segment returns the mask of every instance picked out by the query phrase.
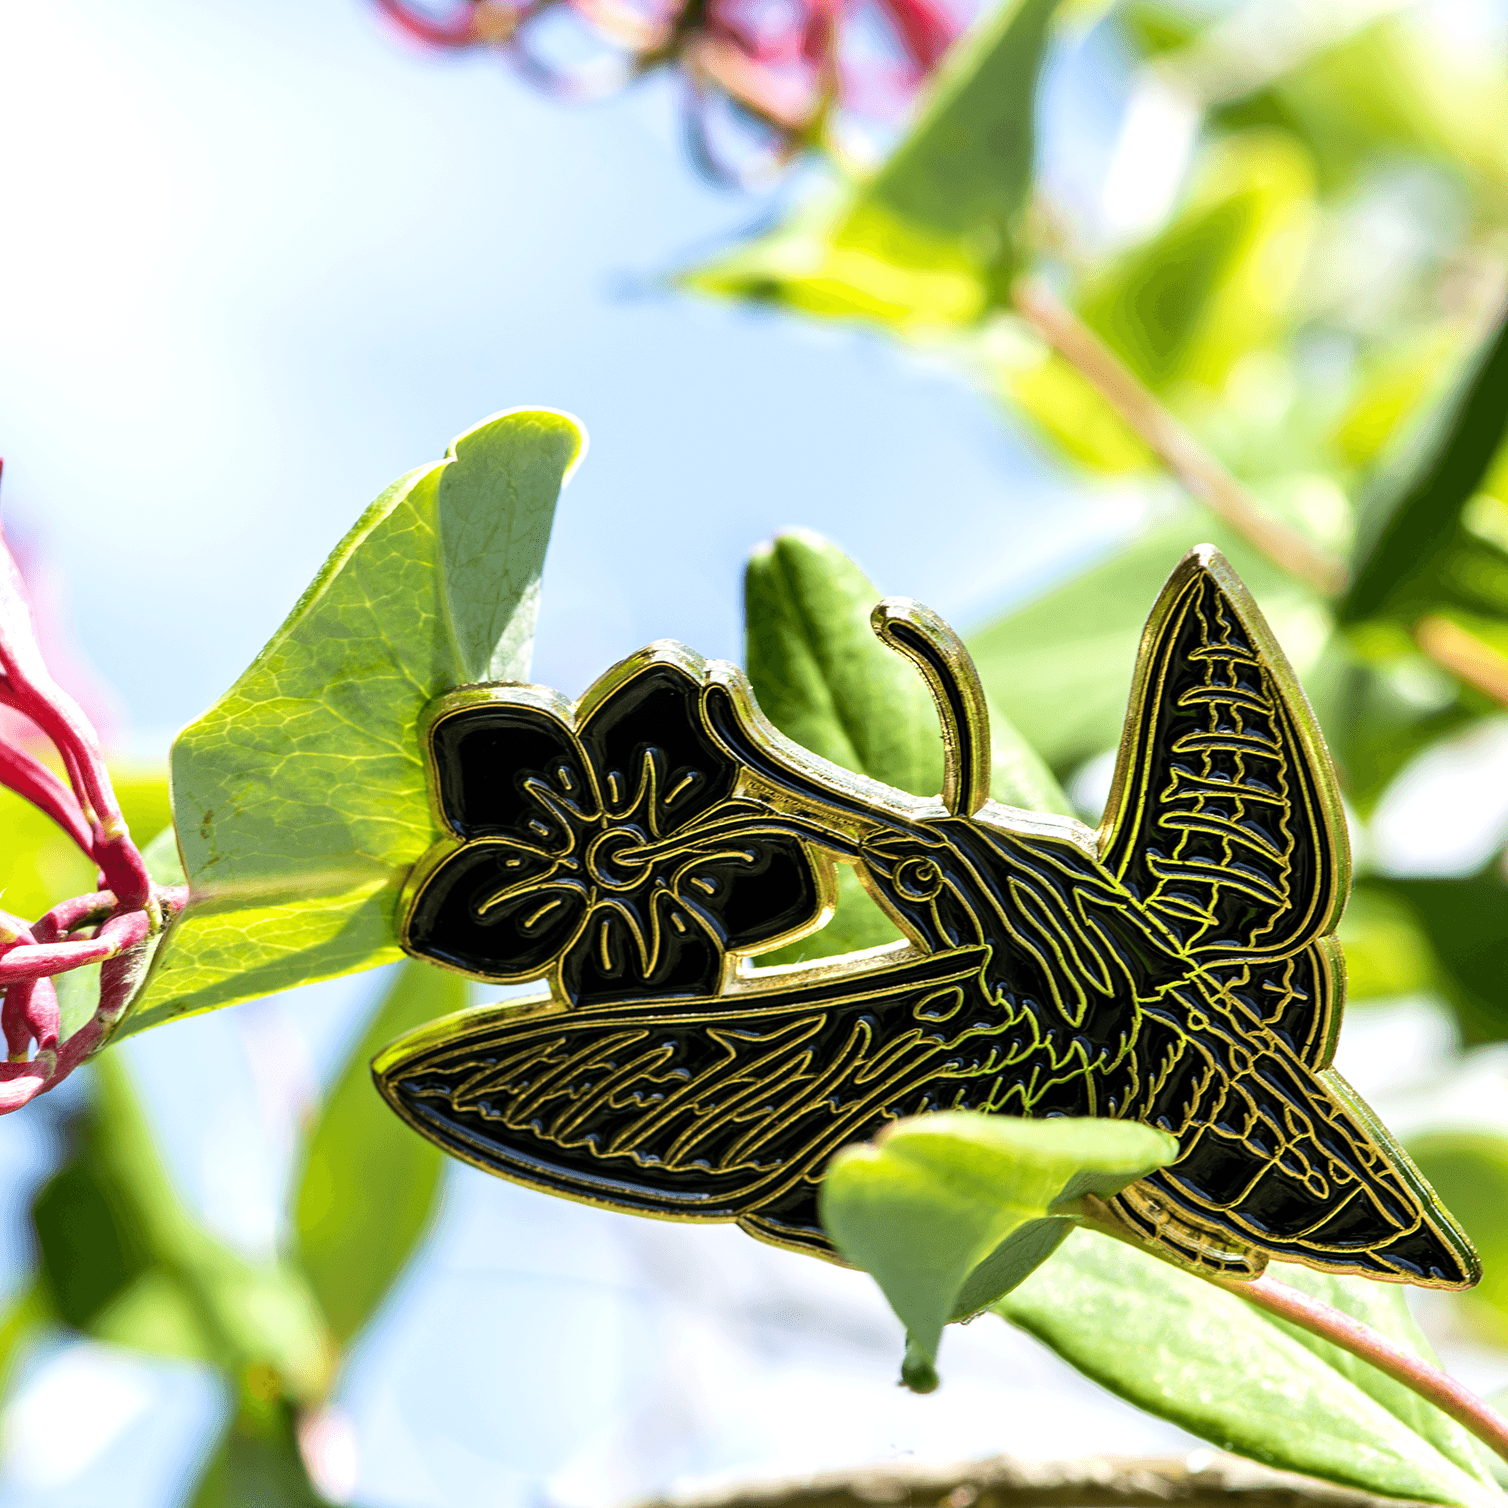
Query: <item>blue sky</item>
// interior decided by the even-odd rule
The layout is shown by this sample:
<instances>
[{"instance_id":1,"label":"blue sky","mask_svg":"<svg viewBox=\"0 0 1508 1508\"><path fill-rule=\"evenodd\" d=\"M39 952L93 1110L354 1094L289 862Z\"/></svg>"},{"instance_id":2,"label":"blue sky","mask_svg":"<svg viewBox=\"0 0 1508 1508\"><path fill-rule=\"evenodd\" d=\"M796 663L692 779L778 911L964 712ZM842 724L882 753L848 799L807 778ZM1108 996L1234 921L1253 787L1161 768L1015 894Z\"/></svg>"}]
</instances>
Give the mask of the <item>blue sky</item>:
<instances>
[{"instance_id":1,"label":"blue sky","mask_svg":"<svg viewBox=\"0 0 1508 1508\"><path fill-rule=\"evenodd\" d=\"M240 672L364 504L397 474L441 454L451 436L496 409L535 402L576 412L592 434L592 452L562 504L547 579L535 674L572 692L644 641L674 635L713 655L738 653L738 569L749 548L778 527L800 523L838 537L880 582L973 618L1092 546L1106 516L1037 464L994 407L944 369L872 338L678 296L662 276L772 211L772 202L700 184L678 151L678 89L660 80L597 106L568 110L533 94L490 58L420 58L385 32L358 0L242 5L165 0L127 8L86 0L70 7L0 6L0 155L7 223L0 247L0 412L7 526L42 545L67 574L74 630L88 656L124 698L140 749L157 749ZM1066 106L1090 121L1059 156L1069 177L1094 157L1093 127L1116 103L1068 80Z\"/></svg>"}]
</instances>

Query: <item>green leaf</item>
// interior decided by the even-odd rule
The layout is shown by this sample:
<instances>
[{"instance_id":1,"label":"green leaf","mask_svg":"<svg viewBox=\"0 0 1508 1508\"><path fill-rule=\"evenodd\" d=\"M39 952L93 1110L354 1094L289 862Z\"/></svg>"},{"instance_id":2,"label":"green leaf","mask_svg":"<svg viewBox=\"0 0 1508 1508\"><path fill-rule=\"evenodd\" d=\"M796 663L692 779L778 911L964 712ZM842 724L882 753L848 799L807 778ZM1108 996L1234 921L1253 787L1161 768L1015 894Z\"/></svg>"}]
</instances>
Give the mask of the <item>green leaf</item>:
<instances>
[{"instance_id":1,"label":"green leaf","mask_svg":"<svg viewBox=\"0 0 1508 1508\"><path fill-rule=\"evenodd\" d=\"M217 1444L190 1499L190 1508L325 1508L327 1501L311 1483L298 1446L295 1412L258 1373L253 1372L240 1379L238 1408Z\"/></svg>"},{"instance_id":2,"label":"green leaf","mask_svg":"<svg viewBox=\"0 0 1508 1508\"><path fill-rule=\"evenodd\" d=\"M875 176L855 189L812 206L774 234L685 275L684 282L707 293L781 303L821 317L862 319L917 330L971 324L992 305L1003 302L1019 263L1018 226L1033 179L1035 84L1059 0L1009 0L952 50L934 82L914 128Z\"/></svg>"},{"instance_id":3,"label":"green leaf","mask_svg":"<svg viewBox=\"0 0 1508 1508\"><path fill-rule=\"evenodd\" d=\"M1437 975L1431 945L1407 903L1380 884L1364 878L1353 889L1337 932L1344 951L1347 1000L1355 1001L1421 993L1434 989Z\"/></svg>"},{"instance_id":4,"label":"green leaf","mask_svg":"<svg viewBox=\"0 0 1508 1508\"><path fill-rule=\"evenodd\" d=\"M394 1115L373 1086L369 1061L384 1045L411 1028L465 1007L468 987L462 977L411 960L402 966L330 1093L309 1140L295 1205L298 1254L337 1341L345 1346L370 1317L410 1258L435 1211L443 1162L442 1154Z\"/></svg>"},{"instance_id":5,"label":"green leaf","mask_svg":"<svg viewBox=\"0 0 1508 1508\"><path fill-rule=\"evenodd\" d=\"M1031 1333L1105 1388L1221 1447L1279 1467L1385 1495L1476 1508L1501 1502L1475 1444L1462 1428L1409 1391L1355 1358L1258 1310L1239 1297L1108 1236L1081 1230L1073 1233L1052 1258L995 1306L999 1314ZM1268 1270L1368 1322L1414 1350L1421 1345L1398 1289L1357 1279L1325 1279L1282 1263Z\"/></svg>"},{"instance_id":6,"label":"green leaf","mask_svg":"<svg viewBox=\"0 0 1508 1508\"><path fill-rule=\"evenodd\" d=\"M1108 1196L1178 1157L1177 1141L1166 1133L1134 1122L1060 1118L1037 1120L963 1112L943 1112L896 1122L869 1144L842 1149L829 1165L820 1190L822 1223L844 1256L873 1275L909 1334L904 1379L920 1392L937 1385L934 1364L944 1324L974 1315L1024 1280L1068 1234L1086 1194Z\"/></svg>"},{"instance_id":7,"label":"green leaf","mask_svg":"<svg viewBox=\"0 0 1508 1508\"><path fill-rule=\"evenodd\" d=\"M80 1332L157 1353L195 1357L232 1371L259 1365L275 1377L281 1394L306 1402L323 1396L333 1376L334 1348L302 1276L282 1264L252 1264L211 1235L189 1213L172 1185L118 1055L104 1055L92 1068L93 1099L70 1126L71 1155L33 1200L33 1225L41 1257L37 1292L48 1313Z\"/></svg>"},{"instance_id":8,"label":"green leaf","mask_svg":"<svg viewBox=\"0 0 1508 1508\"><path fill-rule=\"evenodd\" d=\"M1278 79L1269 91L1217 111L1216 119L1226 125L1249 117L1265 103L1314 151L1328 189L1335 193L1380 159L1432 157L1455 175L1467 170L1502 185L1508 160L1503 144L1508 137L1508 90L1490 59L1467 48L1442 46L1438 37L1405 17L1389 16L1357 31L1337 45L1322 48Z\"/></svg>"},{"instance_id":9,"label":"green leaf","mask_svg":"<svg viewBox=\"0 0 1508 1508\"><path fill-rule=\"evenodd\" d=\"M427 701L460 684L490 678L526 679L540 574L557 495L582 451L583 435L573 419L547 410L520 410L490 419L455 440L446 459L403 477L376 501L338 548L282 627L232 689L178 737L171 760L175 821L194 900L174 925L120 1030L124 1032L397 959L395 911L405 874L437 835L429 808L415 722Z\"/></svg>"},{"instance_id":10,"label":"green leaf","mask_svg":"<svg viewBox=\"0 0 1508 1508\"><path fill-rule=\"evenodd\" d=\"M1489 1342L1500 1347L1508 1345L1508 1138L1484 1131L1439 1131L1411 1141L1408 1150L1420 1170L1460 1222L1482 1258L1483 1278L1474 1289L1455 1296L1455 1302Z\"/></svg>"},{"instance_id":11,"label":"green leaf","mask_svg":"<svg viewBox=\"0 0 1508 1508\"><path fill-rule=\"evenodd\" d=\"M1371 876L1363 882L1364 888L1403 907L1427 940L1423 963L1431 972L1433 986L1445 996L1455 1012L1464 1042L1469 1045L1508 1039L1508 977L1502 965L1508 945L1508 886L1498 859L1473 876L1442 878L1398 878Z\"/></svg>"},{"instance_id":12,"label":"green leaf","mask_svg":"<svg viewBox=\"0 0 1508 1508\"><path fill-rule=\"evenodd\" d=\"M786 531L752 555L745 573L745 662L756 700L775 726L796 742L840 766L917 795L936 795L942 788L943 756L938 716L926 685L910 663L882 645L870 627L870 614L882 595L857 565L834 545L812 532ZM765 963L792 962L855 951L896 941L900 934L863 888L850 866L840 866L836 917L817 934L760 960ZM992 707L992 794L997 800L1035 810L1070 812L1072 807L1044 765L997 708Z\"/></svg>"},{"instance_id":13,"label":"green leaf","mask_svg":"<svg viewBox=\"0 0 1508 1508\"><path fill-rule=\"evenodd\" d=\"M1187 383L1218 393L1238 360L1280 336L1290 318L1294 294L1307 254L1313 217L1313 172L1306 155L1292 140L1275 133L1258 132L1224 140L1213 150L1190 202L1165 229L1090 280L1077 302L1081 317L1156 391Z\"/></svg>"},{"instance_id":14,"label":"green leaf","mask_svg":"<svg viewBox=\"0 0 1508 1508\"><path fill-rule=\"evenodd\" d=\"M1336 611L1341 622L1350 626L1381 618L1409 627L1427 613L1456 612L1508 619L1508 505L1498 493L1508 493L1508 479L1490 476L1508 425L1508 321L1502 321L1470 357L1460 377L1403 448L1378 467L1363 492L1350 589ZM1485 504L1471 507L1488 486Z\"/></svg>"},{"instance_id":15,"label":"green leaf","mask_svg":"<svg viewBox=\"0 0 1508 1508\"><path fill-rule=\"evenodd\" d=\"M1324 638L1325 619L1312 594L1274 567L1227 527L1201 509L1191 509L1176 521L1151 529L1115 555L969 635L969 645L986 689L1025 742L1061 774L1118 743L1126 710L1135 655L1146 618L1172 568L1191 546L1208 540L1219 547L1256 596L1279 638L1302 665L1301 642Z\"/></svg>"}]
</instances>

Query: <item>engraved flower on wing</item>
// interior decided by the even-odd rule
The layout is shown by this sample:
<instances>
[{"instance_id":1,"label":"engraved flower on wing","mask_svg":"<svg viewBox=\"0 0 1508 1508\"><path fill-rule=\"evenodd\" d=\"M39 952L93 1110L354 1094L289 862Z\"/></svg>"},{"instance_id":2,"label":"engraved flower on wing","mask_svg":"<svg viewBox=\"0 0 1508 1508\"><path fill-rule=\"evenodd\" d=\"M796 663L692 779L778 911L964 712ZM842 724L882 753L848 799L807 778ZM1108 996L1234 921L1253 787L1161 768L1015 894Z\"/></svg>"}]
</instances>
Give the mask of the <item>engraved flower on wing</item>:
<instances>
[{"instance_id":1,"label":"engraved flower on wing","mask_svg":"<svg viewBox=\"0 0 1508 1508\"><path fill-rule=\"evenodd\" d=\"M750 952L816 923L823 908L823 887L803 843L768 808L733 795L741 768L709 737L699 717L701 683L678 665L653 661L594 704L578 725L535 700L506 696L440 714L431 731L433 763L444 819L462 843L423 879L409 914L405 942L410 951L500 984L538 978L557 971L559 992L572 1004L713 994L720 986L727 952Z\"/></svg>"}]
</instances>

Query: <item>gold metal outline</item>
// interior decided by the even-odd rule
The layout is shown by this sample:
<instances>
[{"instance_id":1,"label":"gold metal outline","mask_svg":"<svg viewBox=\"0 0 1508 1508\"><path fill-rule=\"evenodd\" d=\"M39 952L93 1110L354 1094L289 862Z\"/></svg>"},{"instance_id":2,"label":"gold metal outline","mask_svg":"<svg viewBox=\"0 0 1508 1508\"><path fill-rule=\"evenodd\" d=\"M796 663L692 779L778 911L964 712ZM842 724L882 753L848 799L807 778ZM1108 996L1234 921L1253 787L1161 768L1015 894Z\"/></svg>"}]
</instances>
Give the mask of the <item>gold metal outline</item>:
<instances>
[{"instance_id":1,"label":"gold metal outline","mask_svg":"<svg viewBox=\"0 0 1508 1508\"><path fill-rule=\"evenodd\" d=\"M921 671L937 705L946 751L947 784L939 798L919 798L842 769L791 742L768 722L738 667L701 657L670 640L654 643L600 676L574 706L549 688L521 685L463 687L430 705L421 724L433 810L443 825L431 732L445 716L487 702L532 706L556 719L572 738L596 708L652 665L672 664L707 687L726 690L742 737L797 779L800 792L744 765L733 794L788 817L806 817L857 851L832 855L810 843L822 901L817 919L726 959L716 999L728 1005L811 984L863 988L876 976L937 952L890 900L857 850L869 834L893 823L917 832L960 820L977 830L1075 851L1106 867L1141 819L1130 804L1151 799L1148 772L1157 750L1149 732L1163 704L1159 647L1190 592L1209 579L1246 635L1306 782L1305 820L1328 860L1322 893L1311 894L1290 952L1228 950L1209 965L1294 959L1308 950L1326 1003L1297 1059L1339 1111L1353 1115L1357 1131L1417 1201L1418 1218L1461 1263L1466 1283L1434 1281L1425 1286L1468 1287L1477 1272L1475 1253L1425 1181L1363 1101L1331 1066L1344 1003L1344 964L1334 933L1350 885L1349 835L1327 748L1293 670L1244 585L1212 545L1193 549L1180 561L1157 599L1142 637L1110 798L1097 831L1067 817L1025 811L988 800L989 728L983 692L968 652L942 618L908 599L886 599L873 612L875 633ZM456 1150L409 1114L396 1092L397 1071L424 1053L487 1030L566 1013L558 959L547 974L547 991L507 1003L479 1006L412 1031L377 1054L372 1068L383 1096L416 1129L463 1160L507 1178L515 1174ZM808 934L828 919L835 900L834 860L855 863L865 887L910 938L906 942L809 965L757 968L750 959ZM1230 1227L1219 1231L1177 1214L1148 1183L1112 1201L1140 1233L1163 1241L1174 1258L1254 1277L1265 1264L1260 1237L1245 1247ZM404 946L413 904L438 866L463 843L444 838L415 868L403 896ZM1389 1281L1416 1281L1345 1262L1334 1252L1323 1259L1285 1251L1284 1256L1326 1272L1352 1272ZM757 1210L736 1220L749 1233L790 1249L815 1251L760 1221ZM555 1189L560 1196L604 1208L619 1208L611 1199ZM1142 920L1169 942L1178 935L1143 909ZM636 1210L668 1219L696 1219L684 1209ZM1203 977L1207 966L1185 949L1190 969ZM646 1000L640 1015L649 1021L658 1007ZM608 1007L580 1007L587 1016L601 1016ZM1196 1141L1211 1129L1204 1123L1193 1126ZM1208 975L1205 990L1224 989Z\"/></svg>"}]
</instances>

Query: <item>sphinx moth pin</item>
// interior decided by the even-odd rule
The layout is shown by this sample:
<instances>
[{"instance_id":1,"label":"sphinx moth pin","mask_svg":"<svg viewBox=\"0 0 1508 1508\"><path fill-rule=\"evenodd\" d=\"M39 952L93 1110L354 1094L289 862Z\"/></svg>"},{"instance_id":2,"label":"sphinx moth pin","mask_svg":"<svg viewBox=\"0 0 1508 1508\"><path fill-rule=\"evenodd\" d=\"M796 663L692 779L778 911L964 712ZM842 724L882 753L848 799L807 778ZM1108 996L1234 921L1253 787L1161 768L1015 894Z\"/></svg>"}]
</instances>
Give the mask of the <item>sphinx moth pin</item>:
<instances>
[{"instance_id":1,"label":"sphinx moth pin","mask_svg":"<svg viewBox=\"0 0 1508 1508\"><path fill-rule=\"evenodd\" d=\"M894 597L875 608L874 631L924 675L940 711L947 770L942 796L923 800L838 768L790 742L763 717L740 670L661 641L612 668L574 705L545 687L511 684L463 688L437 700L421 729L441 839L414 870L402 902L402 945L412 955L497 985L545 979L547 994L464 1012L415 1030L383 1050L372 1066L381 1094L410 1125L457 1158L530 1187L635 1214L737 1224L762 1240L831 1257L815 1198L828 1157L894 1119L937 1110L1134 1118L1178 1137L1179 1160L1114 1197L1116 1216L1181 1262L1252 1277L1274 1256L1327 1271L1442 1287L1469 1286L1480 1272L1470 1243L1366 1105L1330 1066L1343 1003L1344 965L1334 933L1349 889L1349 845L1330 757L1286 660L1245 588L1214 548L1199 546L1174 569L1144 632L1111 796L1100 828L991 802L988 718L976 670L956 634L925 607ZM908 941L811 965L757 969L749 960L823 926L835 906L834 863L850 863Z\"/></svg>"}]
</instances>

